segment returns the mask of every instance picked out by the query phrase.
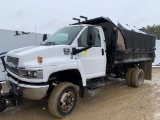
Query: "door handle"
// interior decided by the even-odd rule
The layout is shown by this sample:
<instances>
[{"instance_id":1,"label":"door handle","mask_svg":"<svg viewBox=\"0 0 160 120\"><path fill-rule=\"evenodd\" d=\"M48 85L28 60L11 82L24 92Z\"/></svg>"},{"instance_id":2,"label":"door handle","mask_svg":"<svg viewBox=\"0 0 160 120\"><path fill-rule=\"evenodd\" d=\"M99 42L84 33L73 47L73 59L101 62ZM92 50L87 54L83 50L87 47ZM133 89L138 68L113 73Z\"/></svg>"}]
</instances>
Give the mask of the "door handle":
<instances>
[{"instance_id":1,"label":"door handle","mask_svg":"<svg viewBox=\"0 0 160 120\"><path fill-rule=\"evenodd\" d=\"M102 57L104 54L104 49L102 49Z\"/></svg>"}]
</instances>

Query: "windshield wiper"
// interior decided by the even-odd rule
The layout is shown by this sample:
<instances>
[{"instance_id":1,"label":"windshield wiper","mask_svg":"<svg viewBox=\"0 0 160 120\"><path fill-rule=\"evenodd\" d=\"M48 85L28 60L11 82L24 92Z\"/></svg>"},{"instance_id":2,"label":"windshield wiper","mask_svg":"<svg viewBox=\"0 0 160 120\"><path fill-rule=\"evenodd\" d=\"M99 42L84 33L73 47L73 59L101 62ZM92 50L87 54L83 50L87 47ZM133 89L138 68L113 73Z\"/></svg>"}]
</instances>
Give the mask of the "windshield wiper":
<instances>
[{"instance_id":1,"label":"windshield wiper","mask_svg":"<svg viewBox=\"0 0 160 120\"><path fill-rule=\"evenodd\" d=\"M56 45L56 43L54 42L45 42L45 43L41 45Z\"/></svg>"}]
</instances>

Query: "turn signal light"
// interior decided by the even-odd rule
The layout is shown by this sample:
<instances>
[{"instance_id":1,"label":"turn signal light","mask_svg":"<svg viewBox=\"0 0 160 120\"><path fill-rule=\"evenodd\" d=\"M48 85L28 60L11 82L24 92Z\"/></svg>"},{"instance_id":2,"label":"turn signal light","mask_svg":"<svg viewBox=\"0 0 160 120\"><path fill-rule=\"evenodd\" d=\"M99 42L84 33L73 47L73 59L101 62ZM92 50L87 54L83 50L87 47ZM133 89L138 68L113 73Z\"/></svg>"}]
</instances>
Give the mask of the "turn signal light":
<instances>
[{"instance_id":1,"label":"turn signal light","mask_svg":"<svg viewBox=\"0 0 160 120\"><path fill-rule=\"evenodd\" d=\"M37 58L37 62L40 63L42 63L42 60L43 58L39 56Z\"/></svg>"}]
</instances>

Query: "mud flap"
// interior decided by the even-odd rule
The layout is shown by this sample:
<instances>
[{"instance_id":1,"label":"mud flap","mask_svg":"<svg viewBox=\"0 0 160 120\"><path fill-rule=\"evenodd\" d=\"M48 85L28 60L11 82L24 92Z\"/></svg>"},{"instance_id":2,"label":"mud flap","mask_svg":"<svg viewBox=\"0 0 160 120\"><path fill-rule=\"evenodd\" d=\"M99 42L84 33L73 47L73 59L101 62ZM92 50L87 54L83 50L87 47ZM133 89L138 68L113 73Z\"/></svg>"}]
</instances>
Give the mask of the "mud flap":
<instances>
[{"instance_id":1,"label":"mud flap","mask_svg":"<svg viewBox=\"0 0 160 120\"><path fill-rule=\"evenodd\" d=\"M82 98L86 99L90 97L89 92L88 94L88 90L86 86L84 86L83 89Z\"/></svg>"},{"instance_id":2,"label":"mud flap","mask_svg":"<svg viewBox=\"0 0 160 120\"><path fill-rule=\"evenodd\" d=\"M148 80L152 80L152 62L144 62L146 63L141 63L140 65L140 69L143 69L144 73L144 79Z\"/></svg>"}]
</instances>

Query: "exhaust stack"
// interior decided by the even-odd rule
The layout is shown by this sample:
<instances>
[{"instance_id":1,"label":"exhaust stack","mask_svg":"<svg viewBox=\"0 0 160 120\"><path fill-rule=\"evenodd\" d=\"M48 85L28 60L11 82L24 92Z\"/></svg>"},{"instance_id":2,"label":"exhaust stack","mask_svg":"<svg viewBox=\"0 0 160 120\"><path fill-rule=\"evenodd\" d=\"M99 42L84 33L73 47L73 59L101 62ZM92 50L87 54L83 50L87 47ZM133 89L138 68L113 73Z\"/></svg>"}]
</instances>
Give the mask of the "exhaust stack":
<instances>
[{"instance_id":1,"label":"exhaust stack","mask_svg":"<svg viewBox=\"0 0 160 120\"><path fill-rule=\"evenodd\" d=\"M88 18L84 16L80 16L80 18L82 18L86 20L87 22Z\"/></svg>"}]
</instances>

